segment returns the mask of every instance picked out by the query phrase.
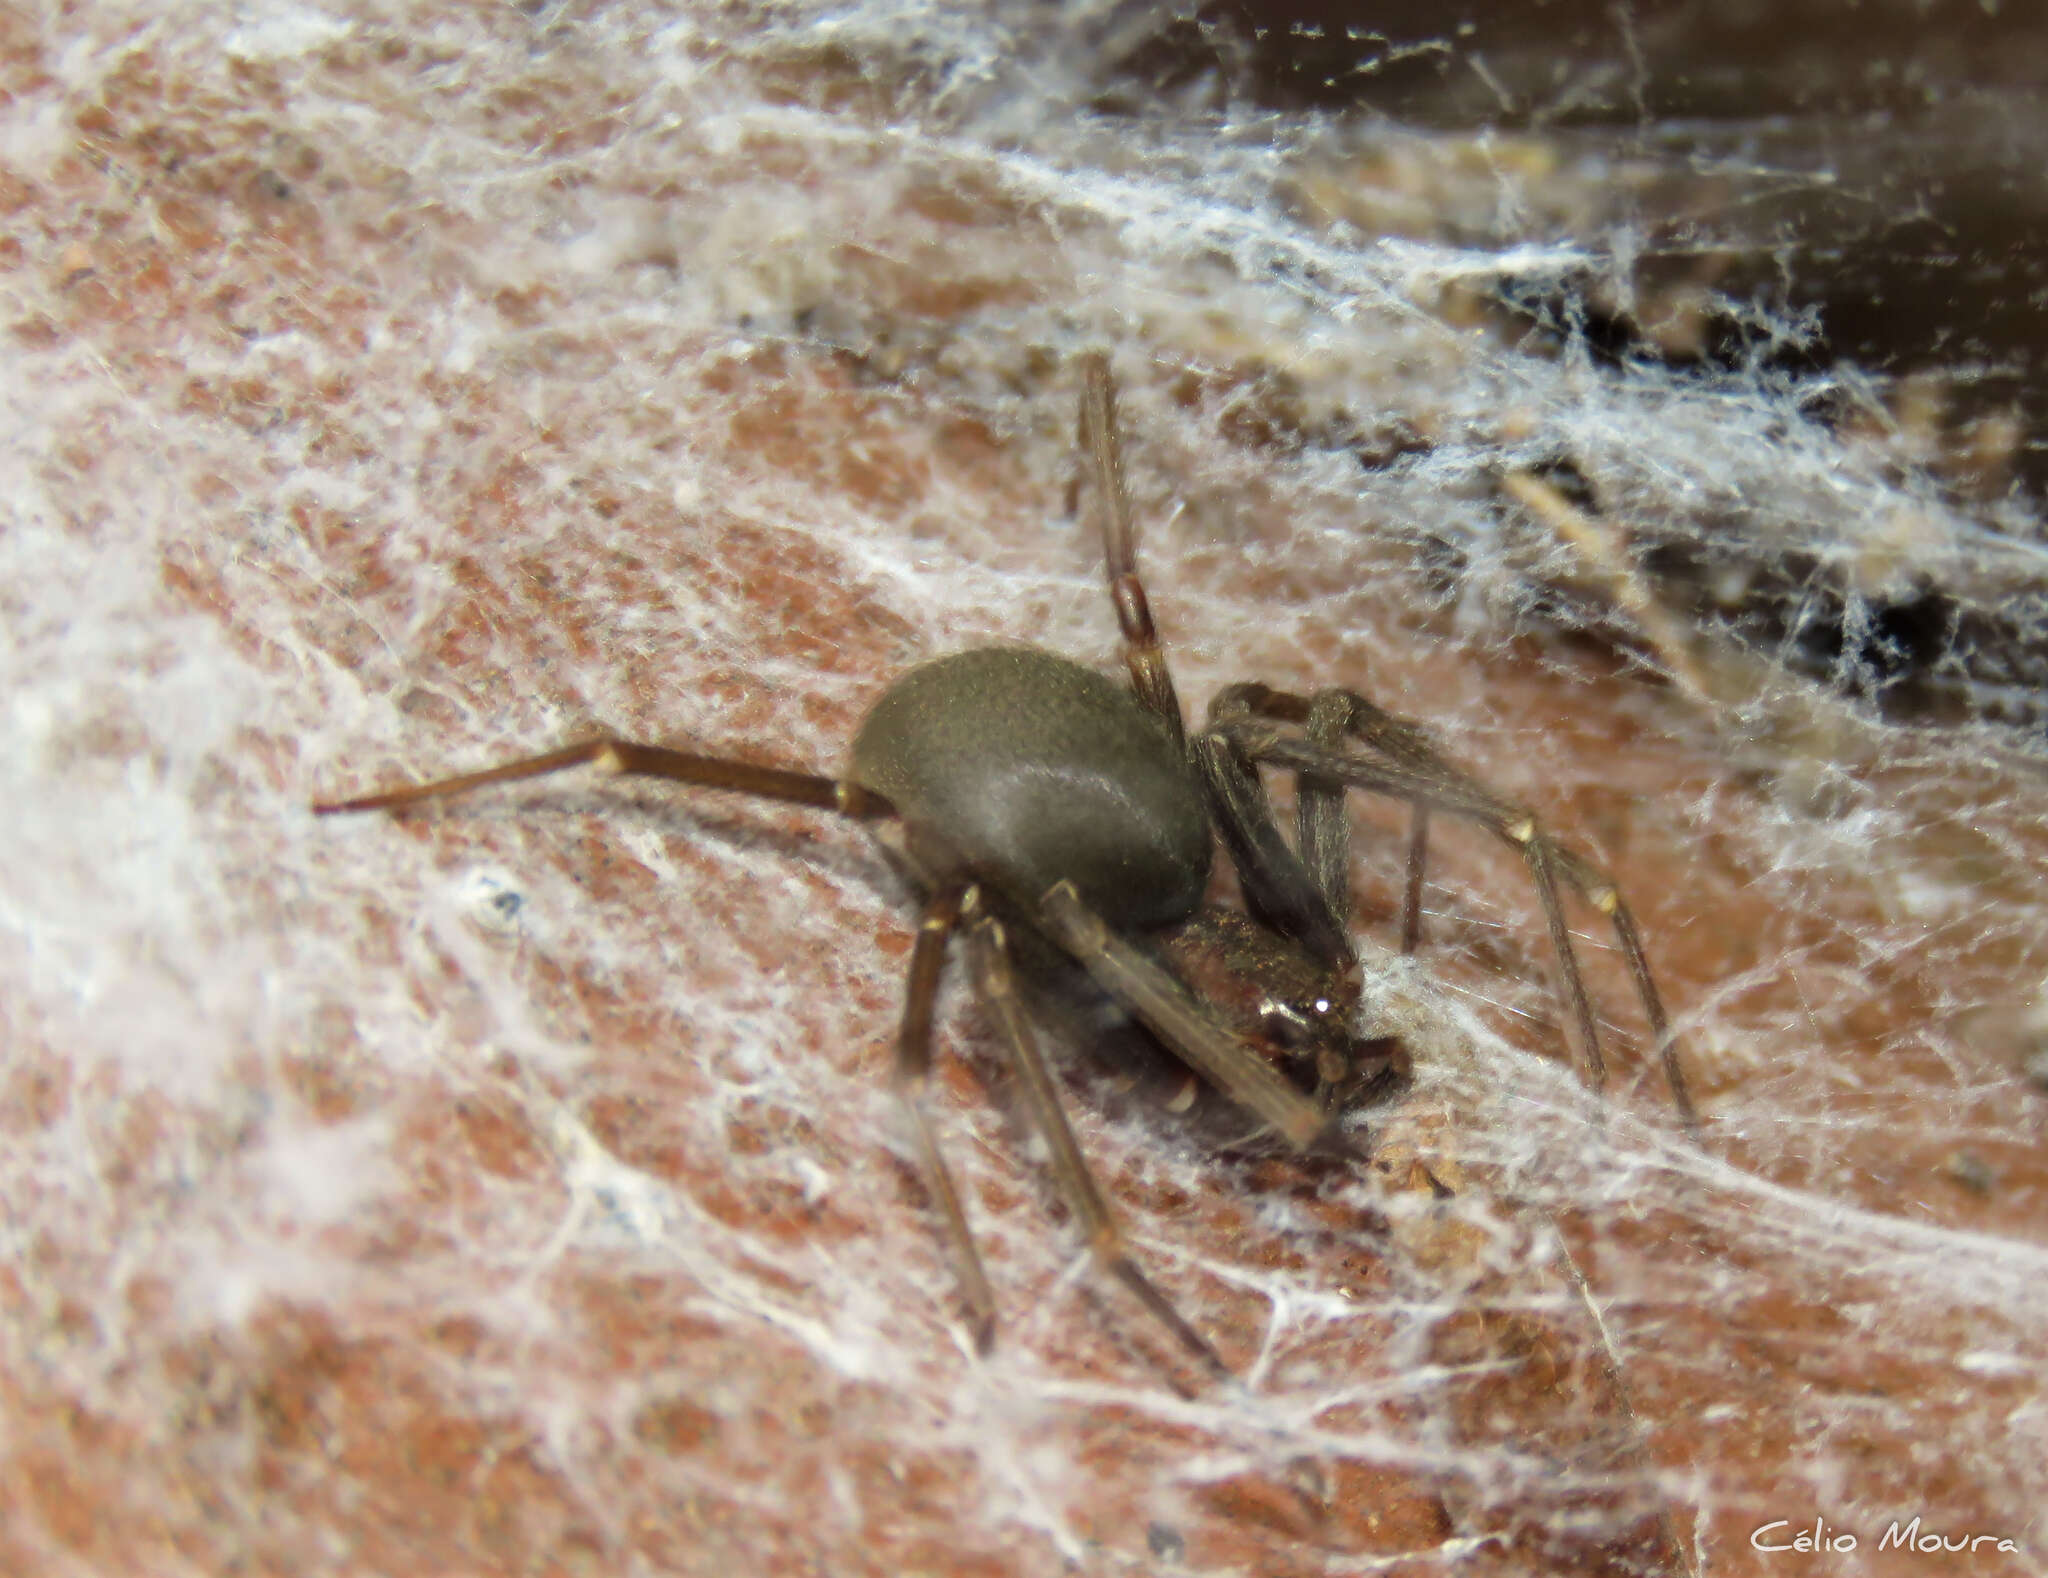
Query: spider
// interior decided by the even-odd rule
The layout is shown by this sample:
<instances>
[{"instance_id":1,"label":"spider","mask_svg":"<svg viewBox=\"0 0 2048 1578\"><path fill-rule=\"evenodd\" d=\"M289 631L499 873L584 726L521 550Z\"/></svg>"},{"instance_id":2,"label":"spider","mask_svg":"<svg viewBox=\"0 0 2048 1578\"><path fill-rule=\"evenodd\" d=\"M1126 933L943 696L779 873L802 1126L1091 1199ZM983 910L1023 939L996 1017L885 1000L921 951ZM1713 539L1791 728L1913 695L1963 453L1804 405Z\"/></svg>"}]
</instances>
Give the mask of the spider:
<instances>
[{"instance_id":1,"label":"spider","mask_svg":"<svg viewBox=\"0 0 2048 1578\"><path fill-rule=\"evenodd\" d=\"M1078 435L1094 479L1109 589L1120 628L1129 686L1030 645L981 647L921 663L889 685L858 727L845 775L830 777L607 737L441 780L313 806L317 814L389 810L585 765L810 806L872 824L924 894L894 1058L894 1077L982 1351L993 1344L997 1304L926 1108L934 1001L950 940L964 937L975 991L1013 1061L1027 1114L1046 1144L1056 1185L1083 1229L1091 1256L1212 1372L1230 1374L1221 1357L1140 1270L1074 1136L1019 992L1016 934L1036 934L1070 957L1196 1075L1296 1151L1343 1149L1334 1131L1345 1110L1404 1077L1406 1054L1393 1040L1354 1033L1361 967L1346 928L1348 845L1343 799L1351 788L1405 800L1412 810L1402 925L1403 951L1418 947L1430 817L1443 813L1475 822L1520 852L1540 900L1591 1085L1605 1077L1598 1035L1561 906L1560 888L1572 888L1610 919L1641 999L1680 1118L1696 1132L1696 1116L1636 925L1613 880L1591 860L1552 839L1533 816L1443 759L1421 728L1344 689L1298 697L1251 682L1225 688L1190 738L1138 571L1108 357L1086 356ZM1248 914L1203 904L1217 835L1234 861ZM1268 766L1296 775L1298 828L1291 846L1281 833L1259 775Z\"/></svg>"}]
</instances>

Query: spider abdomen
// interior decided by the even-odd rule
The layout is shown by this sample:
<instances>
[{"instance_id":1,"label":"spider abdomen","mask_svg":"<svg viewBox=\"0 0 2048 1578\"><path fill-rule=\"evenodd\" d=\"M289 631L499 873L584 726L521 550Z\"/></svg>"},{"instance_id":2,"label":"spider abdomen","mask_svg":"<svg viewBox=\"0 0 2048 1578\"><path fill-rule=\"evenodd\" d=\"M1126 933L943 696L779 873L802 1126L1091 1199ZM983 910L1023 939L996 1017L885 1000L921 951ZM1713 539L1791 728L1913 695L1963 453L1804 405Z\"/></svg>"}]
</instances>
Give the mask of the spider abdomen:
<instances>
[{"instance_id":1,"label":"spider abdomen","mask_svg":"<svg viewBox=\"0 0 2048 1578\"><path fill-rule=\"evenodd\" d=\"M892 801L912 831L925 830L957 858L963 876L985 880L1030 907L1056 882L1071 880L1086 903L1114 926L1149 927L1180 919L1195 909L1206 885L1212 850L1210 823L1201 790L1178 741L1128 690L1090 670L1038 648L1001 647L971 650L918 665L892 684L865 717L853 742L850 777Z\"/></svg>"}]
</instances>

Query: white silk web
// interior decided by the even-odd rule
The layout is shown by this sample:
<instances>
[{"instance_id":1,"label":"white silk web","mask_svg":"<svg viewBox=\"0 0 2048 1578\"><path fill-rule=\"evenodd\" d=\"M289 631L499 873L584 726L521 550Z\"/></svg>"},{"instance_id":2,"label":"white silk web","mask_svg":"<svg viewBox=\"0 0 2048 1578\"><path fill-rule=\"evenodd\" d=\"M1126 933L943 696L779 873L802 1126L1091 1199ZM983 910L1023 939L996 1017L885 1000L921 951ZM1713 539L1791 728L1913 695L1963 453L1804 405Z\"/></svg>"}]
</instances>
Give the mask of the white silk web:
<instances>
[{"instance_id":1,"label":"white silk web","mask_svg":"<svg viewBox=\"0 0 2048 1578\"><path fill-rule=\"evenodd\" d=\"M1594 175L1527 140L1350 126L1284 113L1098 96L1133 14L995 7L304 6L98 6L9 22L6 624L0 943L6 1010L4 1379L11 1392L9 1570L604 1571L1260 1572L1765 1570L1758 1546L1820 1526L1840 1571L1921 1570L1879 1544L1894 1523L2043 1551L2043 797L2028 680L2043 588L2036 501L1961 488L1877 380L1769 361L1718 374L1595 356L1583 318L1629 291L1632 230ZM1145 574L1189 704L1240 678L1367 691L1614 870L1641 917L1708 1127L1688 1145L1645 1058L1642 1017L1601 916L1572 912L1616 1071L1605 1115L1572 1069L1534 892L1513 854L1441 826L1422 955L1391 954L1403 817L1361 806L1356 876L1379 1016L1419 1065L1368 1166L1307 1168L1205 1149L1062 1031L1047 1030L1079 1128L1148 1268L1243 1373L1241 1386L1198 1386L1137 1308L1087 1277L973 1004L946 988L938 1108L1002 1309L997 1352L978 1361L885 1078L914 910L861 834L804 812L577 779L488 794L429 818L314 821L309 801L551 747L591 728L827 768L890 673L963 643L1026 640L1111 668L1115 625L1073 503L1074 355L1113 350ZM1886 647L1885 611L1924 595L1947 612L1915 667ZM1636 307L1678 339L1712 310L1705 285ZM1761 342L1812 327L1756 308Z\"/></svg>"}]
</instances>

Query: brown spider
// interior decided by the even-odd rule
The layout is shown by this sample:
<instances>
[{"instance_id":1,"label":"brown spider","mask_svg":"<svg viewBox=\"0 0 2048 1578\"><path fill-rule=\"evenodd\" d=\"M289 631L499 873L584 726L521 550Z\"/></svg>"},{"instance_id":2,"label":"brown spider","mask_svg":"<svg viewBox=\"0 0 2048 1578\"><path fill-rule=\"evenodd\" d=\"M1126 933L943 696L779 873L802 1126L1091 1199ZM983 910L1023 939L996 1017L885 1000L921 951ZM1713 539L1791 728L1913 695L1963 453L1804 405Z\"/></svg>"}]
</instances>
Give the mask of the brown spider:
<instances>
[{"instance_id":1,"label":"brown spider","mask_svg":"<svg viewBox=\"0 0 2048 1578\"><path fill-rule=\"evenodd\" d=\"M1121 625L1130 689L1047 651L1027 646L982 647L917 665L885 690L858 728L846 776L833 778L606 738L455 777L314 807L321 814L393 808L585 764L817 807L875 823L927 895L912 955L894 1071L983 1349L994 1338L995 1300L924 1106L935 995L948 940L964 932L977 991L1013 1058L1030 1117L1047 1144L1057 1185L1082 1223L1092 1255L1212 1371L1229 1373L1215 1351L1138 1269L1077 1143L1018 993L1010 930L1025 927L1065 951L1190 1069L1298 1151L1330 1144L1345 1107L1401 1078L1406 1057L1393 1041L1353 1033L1361 973L1346 927L1348 841L1342 798L1352 787L1402 799L1413 808L1402 932L1404 951L1417 946L1429 819L1437 811L1478 822L1526 859L1559 961L1566 997L1595 1089L1604 1077L1597 1032L1559 901L1560 881L1611 919L1646 1012L1679 1113L1690 1130L1697 1122L1635 924L1611 879L1589 859L1554 842L1529 811L1500 798L1442 759L1420 728L1345 690L1294 697L1254 683L1229 686L1212 703L1206 728L1190 740L1139 577L1106 356L1087 357L1079 436L1095 472L1110 593ZM1231 854L1250 915L1203 905L1217 833ZM1299 818L1293 846L1282 837L1258 775L1264 765L1296 773Z\"/></svg>"}]
</instances>

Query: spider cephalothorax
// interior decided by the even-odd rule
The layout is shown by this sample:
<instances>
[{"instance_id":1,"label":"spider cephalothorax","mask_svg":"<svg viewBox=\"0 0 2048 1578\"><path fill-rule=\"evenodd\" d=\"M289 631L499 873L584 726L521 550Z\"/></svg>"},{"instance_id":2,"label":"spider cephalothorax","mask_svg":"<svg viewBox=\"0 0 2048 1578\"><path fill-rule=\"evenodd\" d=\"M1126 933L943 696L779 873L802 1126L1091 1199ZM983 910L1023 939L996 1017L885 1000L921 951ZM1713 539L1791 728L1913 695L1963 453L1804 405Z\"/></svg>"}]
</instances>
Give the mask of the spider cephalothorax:
<instances>
[{"instance_id":1,"label":"spider cephalothorax","mask_svg":"<svg viewBox=\"0 0 2048 1578\"><path fill-rule=\"evenodd\" d=\"M1205 906L1160 931L1154 943L1171 970L1231 1028L1325 1110L1335 1114L1386 1095L1408 1075L1407 1057L1397 1037L1360 1035L1358 1028L1359 986L1357 971L1334 971L1292 939L1235 911Z\"/></svg>"}]
</instances>

